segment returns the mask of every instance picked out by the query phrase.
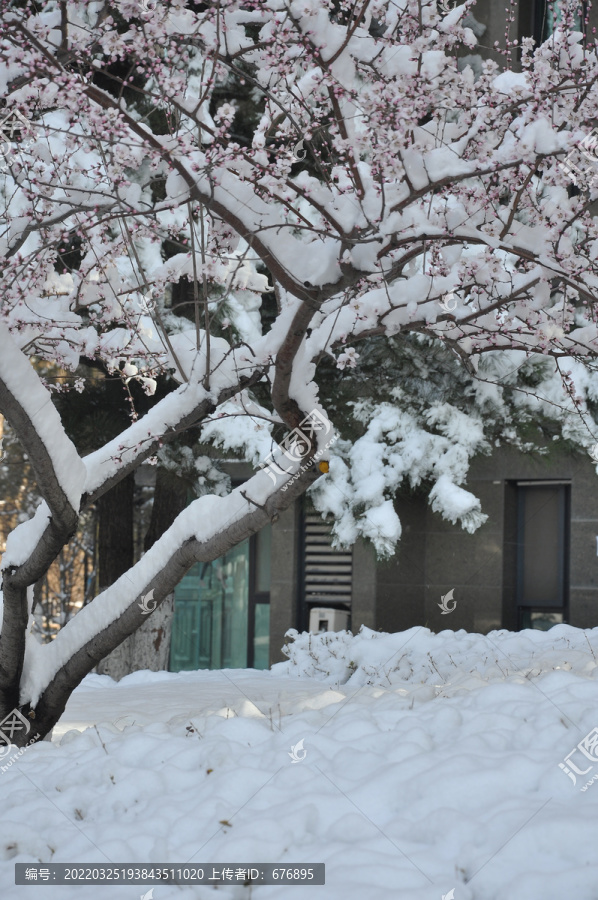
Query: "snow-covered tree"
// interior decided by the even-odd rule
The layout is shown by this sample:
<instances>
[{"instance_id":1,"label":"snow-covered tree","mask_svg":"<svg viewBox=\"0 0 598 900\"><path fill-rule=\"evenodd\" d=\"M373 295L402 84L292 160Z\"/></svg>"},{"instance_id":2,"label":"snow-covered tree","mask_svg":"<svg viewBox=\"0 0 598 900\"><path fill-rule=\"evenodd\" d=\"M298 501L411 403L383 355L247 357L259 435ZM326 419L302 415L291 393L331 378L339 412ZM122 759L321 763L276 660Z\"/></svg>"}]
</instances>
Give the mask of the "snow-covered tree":
<instances>
[{"instance_id":1,"label":"snow-covered tree","mask_svg":"<svg viewBox=\"0 0 598 900\"><path fill-rule=\"evenodd\" d=\"M430 502L440 513L472 530L484 520L478 500L462 487L471 456L488 448L492 415L504 419L506 438L515 439L513 408L537 418L560 409L563 435L583 446L591 445L598 383L592 369L597 350L598 251L592 134L598 103L596 51L573 26L576 3L565 3L557 30L540 49L524 41L520 73L486 62L477 74L457 58L476 49L476 36L463 22L473 3L450 9L431 0L254 0L225 0L186 9L182 2L5 2L1 3L0 70L4 92L1 243L0 408L29 458L43 502L9 535L3 560L3 614L0 641L0 718L16 710L15 742L45 736L60 716L69 694L98 661L135 631L195 561L211 561L262 527L312 485L319 509L336 515L339 541L365 535L387 553L401 534L391 499L403 480L431 482ZM33 588L70 539L87 507L186 430L202 426L202 439L239 449L256 461L256 473L233 491L201 475L206 492L188 506L136 564L90 602L43 647L30 635ZM171 376L179 384L117 436L83 458L68 438L36 359L74 372L81 361L95 360L126 385L134 380L152 396L157 380ZM410 375L380 398L364 397L352 410L360 435L351 443L347 422L323 406L326 365L359 372L362 346L404 339L420 382L437 368L439 349L469 379L460 397L427 400ZM194 322L173 315L167 300L181 278L193 284ZM259 111L254 123L238 122L235 88ZM267 329L260 298L273 290L278 309Z\"/></svg>"}]
</instances>

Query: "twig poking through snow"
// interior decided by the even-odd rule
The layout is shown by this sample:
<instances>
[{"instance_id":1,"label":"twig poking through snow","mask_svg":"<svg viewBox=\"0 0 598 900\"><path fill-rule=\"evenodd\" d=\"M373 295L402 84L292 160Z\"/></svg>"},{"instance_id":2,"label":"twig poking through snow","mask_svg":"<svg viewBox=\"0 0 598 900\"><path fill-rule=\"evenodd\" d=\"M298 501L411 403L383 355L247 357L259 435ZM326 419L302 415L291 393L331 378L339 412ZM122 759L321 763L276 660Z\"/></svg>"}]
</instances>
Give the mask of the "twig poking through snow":
<instances>
[{"instance_id":1,"label":"twig poking through snow","mask_svg":"<svg viewBox=\"0 0 598 900\"><path fill-rule=\"evenodd\" d=\"M102 739L98 730L97 726L94 724L94 729L95 729L101 744L107 756L108 755L109 755L106 747L103 740Z\"/></svg>"},{"instance_id":2,"label":"twig poking through snow","mask_svg":"<svg viewBox=\"0 0 598 900\"><path fill-rule=\"evenodd\" d=\"M593 649L590 643L586 633L584 629L584 636L587 642L595 662L597 662Z\"/></svg>"}]
</instances>

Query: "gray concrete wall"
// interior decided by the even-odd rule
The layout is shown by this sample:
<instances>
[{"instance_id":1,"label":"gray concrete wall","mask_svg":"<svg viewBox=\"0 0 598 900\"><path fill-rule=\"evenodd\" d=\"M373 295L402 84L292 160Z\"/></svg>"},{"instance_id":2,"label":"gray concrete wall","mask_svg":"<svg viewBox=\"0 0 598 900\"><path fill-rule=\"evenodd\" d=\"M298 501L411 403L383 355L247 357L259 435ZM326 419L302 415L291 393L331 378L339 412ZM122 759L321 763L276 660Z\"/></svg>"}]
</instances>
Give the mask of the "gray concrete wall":
<instances>
[{"instance_id":1,"label":"gray concrete wall","mask_svg":"<svg viewBox=\"0 0 598 900\"><path fill-rule=\"evenodd\" d=\"M481 458L475 461L471 471L472 488L481 475L488 476L492 474L501 481L533 479L562 479L571 481L569 612L569 623L580 627L590 627L598 624L598 557L596 553L596 539L598 535L598 477L591 459L582 454L552 451L548 458L519 453L515 449L507 448L489 458Z\"/></svg>"},{"instance_id":2,"label":"gray concrete wall","mask_svg":"<svg viewBox=\"0 0 598 900\"><path fill-rule=\"evenodd\" d=\"M505 42L506 20L505 3L500 0L478 0L471 11L475 19L487 29L478 39L479 46L475 52L479 52L485 59L491 59L502 65L504 57L494 49L494 44L497 40L500 46L504 48ZM511 38L518 37L518 22L511 26Z\"/></svg>"},{"instance_id":3,"label":"gray concrete wall","mask_svg":"<svg viewBox=\"0 0 598 900\"><path fill-rule=\"evenodd\" d=\"M383 631L394 632L425 623L426 542L427 538L425 498L417 492L400 497L397 501L397 510L402 526L402 535L393 558L378 562L376 585L376 628Z\"/></svg>"},{"instance_id":4,"label":"gray concrete wall","mask_svg":"<svg viewBox=\"0 0 598 900\"><path fill-rule=\"evenodd\" d=\"M286 659L281 650L284 643L284 635L287 630L296 625L299 587L299 529L300 503L296 502L280 514L278 521L272 524L271 564L270 613L270 633L269 656L270 665ZM250 464L231 460L221 464L222 469L234 479L241 481L249 479L255 472Z\"/></svg>"},{"instance_id":5,"label":"gray concrete wall","mask_svg":"<svg viewBox=\"0 0 598 900\"><path fill-rule=\"evenodd\" d=\"M516 569L516 480L562 480L571 482L569 623L581 627L598 626L598 476L591 460L582 454L551 449L548 457L524 453L506 447L487 457L478 457L473 462L466 488L480 498L483 510L488 516L487 522L471 535L431 510L423 494L400 497L396 505L403 527L403 534L395 555L388 561L377 564L375 627L385 631L403 630L416 625L423 625L437 632L446 628L484 633L500 627L517 628L515 587ZM442 615L438 603L451 588L458 603L453 613Z\"/></svg>"},{"instance_id":6,"label":"gray concrete wall","mask_svg":"<svg viewBox=\"0 0 598 900\"><path fill-rule=\"evenodd\" d=\"M490 517L473 535L466 533L458 523L452 524L427 507L426 585L425 594L426 623L434 632L446 629L485 632L501 626L502 601L503 491L503 486L494 478L472 479L465 487L480 499L483 511ZM457 606L450 614L443 614L439 606L442 597L450 590L454 591L453 598Z\"/></svg>"},{"instance_id":7,"label":"gray concrete wall","mask_svg":"<svg viewBox=\"0 0 598 900\"><path fill-rule=\"evenodd\" d=\"M449 628L453 630L486 631L500 627L502 599L503 486L494 484L494 479L482 479L468 487L480 497L490 513L488 521L472 536L458 526L446 521L429 507L426 495L422 492L398 499L396 507L404 529L394 558L378 565L376 626L385 631L403 630L420 624L436 632ZM457 604L453 612L443 615L439 606L443 596L452 590Z\"/></svg>"},{"instance_id":8,"label":"gray concrete wall","mask_svg":"<svg viewBox=\"0 0 598 900\"><path fill-rule=\"evenodd\" d=\"M377 566L375 553L372 545L360 539L353 546L352 563L351 618L351 629L353 633L357 633L362 625L372 629L376 629L376 586Z\"/></svg>"},{"instance_id":9,"label":"gray concrete wall","mask_svg":"<svg viewBox=\"0 0 598 900\"><path fill-rule=\"evenodd\" d=\"M570 568L570 623L582 628L598 626L598 561L597 548L598 526L598 478L591 460L584 459L576 463L571 493L571 545Z\"/></svg>"},{"instance_id":10,"label":"gray concrete wall","mask_svg":"<svg viewBox=\"0 0 598 900\"><path fill-rule=\"evenodd\" d=\"M284 643L284 634L289 628L294 627L297 619L297 609L299 589L299 526L300 504L296 502L281 514L277 522L272 525L270 609L270 665L286 659L281 650Z\"/></svg>"}]
</instances>

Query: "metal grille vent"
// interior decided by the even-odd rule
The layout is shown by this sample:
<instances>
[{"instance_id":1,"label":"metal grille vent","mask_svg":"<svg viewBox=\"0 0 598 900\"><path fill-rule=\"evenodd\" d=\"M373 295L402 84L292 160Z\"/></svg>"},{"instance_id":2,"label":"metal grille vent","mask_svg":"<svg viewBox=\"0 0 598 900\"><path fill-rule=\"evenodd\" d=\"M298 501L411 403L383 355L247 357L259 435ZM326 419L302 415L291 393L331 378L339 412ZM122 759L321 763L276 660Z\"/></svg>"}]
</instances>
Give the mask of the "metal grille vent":
<instances>
[{"instance_id":1,"label":"metal grille vent","mask_svg":"<svg viewBox=\"0 0 598 900\"><path fill-rule=\"evenodd\" d=\"M331 525L323 520L318 513L305 512L305 557L304 564L305 600L313 605L315 601L322 601L321 605L330 605L331 602L351 605L352 564L352 552L332 549Z\"/></svg>"}]
</instances>

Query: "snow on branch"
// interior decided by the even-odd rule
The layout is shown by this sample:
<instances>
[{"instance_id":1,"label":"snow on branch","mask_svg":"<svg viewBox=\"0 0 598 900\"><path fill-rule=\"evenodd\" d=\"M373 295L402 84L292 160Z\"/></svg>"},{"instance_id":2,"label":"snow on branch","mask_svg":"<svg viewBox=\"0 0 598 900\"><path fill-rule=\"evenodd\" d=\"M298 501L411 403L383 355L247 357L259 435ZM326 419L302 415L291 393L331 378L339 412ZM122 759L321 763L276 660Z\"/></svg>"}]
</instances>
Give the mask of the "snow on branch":
<instances>
[{"instance_id":1,"label":"snow on branch","mask_svg":"<svg viewBox=\"0 0 598 900\"><path fill-rule=\"evenodd\" d=\"M45 388L27 356L20 350L6 326L0 323L0 410L17 433L30 459L38 480L38 486L53 515L60 521L71 511L78 511L85 478L85 467L71 440L66 435L58 413L53 405L49 391Z\"/></svg>"},{"instance_id":2,"label":"snow on branch","mask_svg":"<svg viewBox=\"0 0 598 900\"><path fill-rule=\"evenodd\" d=\"M91 503L182 430L211 418L204 435L259 458L258 441L222 424L231 412L285 427L299 442L307 415L330 408L337 419L329 474L313 489L317 508L334 516L339 543L368 536L382 553L392 553L401 532L393 500L401 486L425 483L433 509L471 531L485 519L479 503L465 488L470 459L491 447L490 403L510 438L516 418L554 416L580 447L598 427L591 413L597 394L592 367L598 353L598 162L592 137L598 107L597 46L581 33L561 26L541 48L524 40L516 73L506 56L459 68L459 60L479 50L468 3L448 12L433 0L398 4L381 0L339 5L306 0L203 4L182 14L158 14L139 2L120 2L116 21L104 4L67 2L13 7L3 23L0 70L7 106L27 123L6 142L8 160L0 175L0 279L2 291L0 406L32 461L46 505L10 544L15 566L5 571L1 701L12 703L21 678L29 587L73 534L82 490ZM327 470L313 467L263 495L251 494L268 476L246 486L255 506L238 492L192 506L134 569L71 620L45 658L55 660L39 677L27 665L27 695L36 696L46 675L52 679L43 694L49 722L78 678L138 626L137 596L153 581L170 590L196 558L215 559L233 540L256 530ZM27 356L74 374L81 365L167 393L143 417L81 462ZM564 22L573 20L576 0L563 0ZM197 511L213 531L198 532ZM383 340L389 356L375 358Z\"/></svg>"}]
</instances>

